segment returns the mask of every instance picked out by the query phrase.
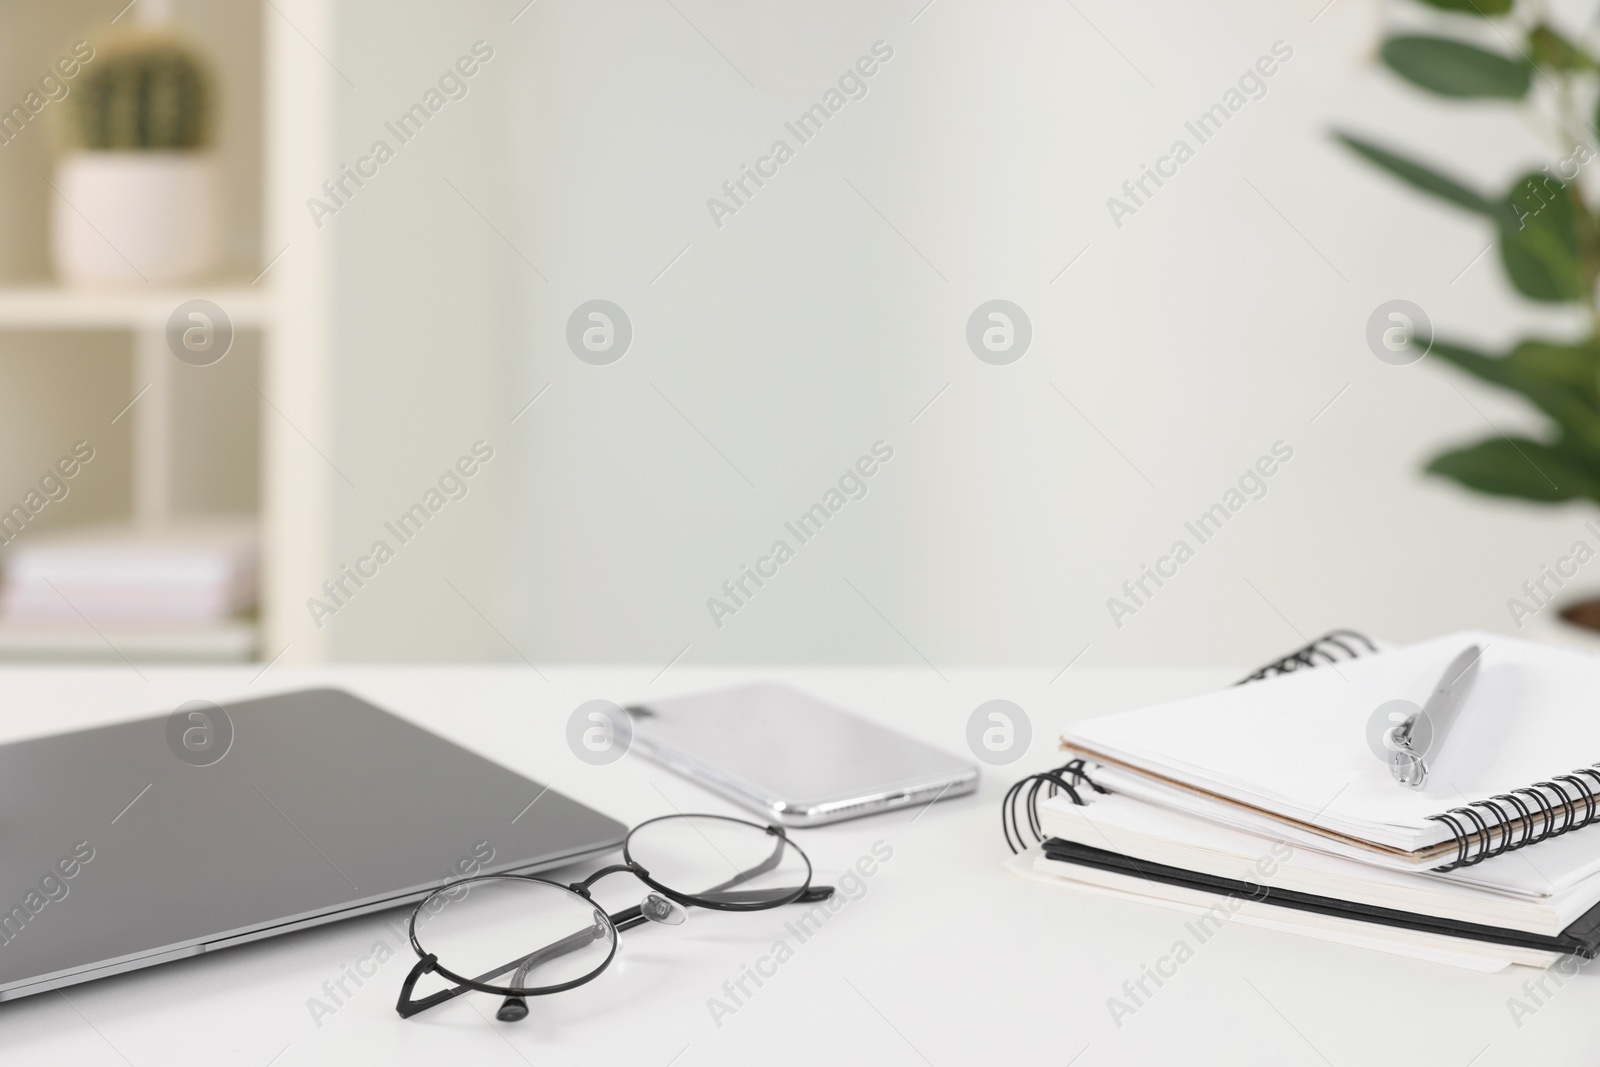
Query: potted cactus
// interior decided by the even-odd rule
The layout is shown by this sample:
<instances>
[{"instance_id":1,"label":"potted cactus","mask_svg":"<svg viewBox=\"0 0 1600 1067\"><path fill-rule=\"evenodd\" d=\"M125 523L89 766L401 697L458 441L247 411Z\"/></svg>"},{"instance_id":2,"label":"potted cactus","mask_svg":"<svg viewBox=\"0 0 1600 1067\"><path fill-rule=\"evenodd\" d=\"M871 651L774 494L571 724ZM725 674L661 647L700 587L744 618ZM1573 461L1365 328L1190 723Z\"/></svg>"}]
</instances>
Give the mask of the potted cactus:
<instances>
[{"instance_id":1,"label":"potted cactus","mask_svg":"<svg viewBox=\"0 0 1600 1067\"><path fill-rule=\"evenodd\" d=\"M221 191L215 161L209 151L213 84L196 52L169 32L142 30L107 45L85 70L65 104L63 139L68 148L58 163L52 229L52 253L61 278L74 283L161 283L193 278L216 267Z\"/></svg>"}]
</instances>

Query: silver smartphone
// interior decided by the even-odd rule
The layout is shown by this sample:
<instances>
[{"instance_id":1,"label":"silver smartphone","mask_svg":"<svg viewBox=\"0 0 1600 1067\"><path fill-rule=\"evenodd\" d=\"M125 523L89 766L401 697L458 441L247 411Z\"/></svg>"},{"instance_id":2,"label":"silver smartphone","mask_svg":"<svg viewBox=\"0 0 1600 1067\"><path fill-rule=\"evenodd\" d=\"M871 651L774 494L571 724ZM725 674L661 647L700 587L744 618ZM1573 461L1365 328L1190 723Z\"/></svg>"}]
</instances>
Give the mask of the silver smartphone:
<instances>
[{"instance_id":1,"label":"silver smartphone","mask_svg":"<svg viewBox=\"0 0 1600 1067\"><path fill-rule=\"evenodd\" d=\"M978 773L975 765L786 686L764 683L658 700L629 707L634 750L732 801L786 826L815 826L970 793L976 788Z\"/></svg>"}]
</instances>

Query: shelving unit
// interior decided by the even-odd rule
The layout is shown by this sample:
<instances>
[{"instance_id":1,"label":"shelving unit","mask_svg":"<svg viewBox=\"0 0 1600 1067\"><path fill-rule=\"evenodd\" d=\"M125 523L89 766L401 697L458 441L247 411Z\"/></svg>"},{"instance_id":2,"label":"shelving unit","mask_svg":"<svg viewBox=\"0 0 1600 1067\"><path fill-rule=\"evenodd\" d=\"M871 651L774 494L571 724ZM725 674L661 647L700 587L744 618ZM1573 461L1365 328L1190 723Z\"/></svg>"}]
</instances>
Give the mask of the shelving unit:
<instances>
[{"instance_id":1,"label":"shelving unit","mask_svg":"<svg viewBox=\"0 0 1600 1067\"><path fill-rule=\"evenodd\" d=\"M304 222L303 193L330 172L337 88L325 57L307 41L330 41L335 22L331 0L282 0L213 7L208 0L146 0L126 13L126 21L168 18L209 53L223 84L223 141L216 150L228 168L230 192L238 196L229 219L230 275L193 284L82 289L33 280L50 271L41 239L0 250L0 390L7 390L5 350L27 352L26 334L54 334L61 352L104 353L107 333L126 336L131 388L117 427L130 426L130 523L149 531L186 521L174 506L174 429L192 409L174 410L182 367L166 343L167 321L179 304L200 297L223 307L236 333L258 337L261 366L251 383L258 395L233 396L228 403L255 403L260 414L252 481L260 484L255 536L260 547L260 605L255 615L204 626L0 622L0 658L96 660L315 660L324 656L321 635L307 630L299 604L322 580L327 533L326 469L311 440L325 440L331 325L327 242L302 241L284 256ZM105 13L86 2L65 0L10 26L0 56L22 69L75 35L108 40L116 30ZM51 209L45 137L11 146L1 161L0 192L24 192L38 204L12 196L9 211L34 216ZM19 481L31 475L19 466L7 476ZM28 230L0 225L0 237Z\"/></svg>"}]
</instances>

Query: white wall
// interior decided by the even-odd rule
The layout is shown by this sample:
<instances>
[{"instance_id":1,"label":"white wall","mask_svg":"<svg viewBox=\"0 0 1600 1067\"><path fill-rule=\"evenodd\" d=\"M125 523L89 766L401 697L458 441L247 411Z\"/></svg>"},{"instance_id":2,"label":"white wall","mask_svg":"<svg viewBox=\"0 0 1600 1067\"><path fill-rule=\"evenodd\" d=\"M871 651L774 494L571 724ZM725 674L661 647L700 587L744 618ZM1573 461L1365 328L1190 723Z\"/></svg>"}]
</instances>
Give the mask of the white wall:
<instances>
[{"instance_id":1,"label":"white wall","mask_svg":"<svg viewBox=\"0 0 1600 1067\"><path fill-rule=\"evenodd\" d=\"M333 616L318 619L332 656L344 659L482 659L516 655L478 612L488 612L503 524L498 517L510 484L509 459L499 457L472 478L465 498L448 506L412 542L402 545L384 526L418 502L477 440L506 445L499 378L510 355L507 343L509 249L488 219L509 220L512 59L504 4L373 3L339 4L332 40L320 43L338 73L331 83L337 102L336 163L354 167L383 139L395 155L359 188L346 182L350 195L334 216L301 213L298 236L310 249L333 252L331 312L336 323L329 456L339 472L326 478L334 527L326 579L339 580L339 565L355 566L382 539L396 555L350 597ZM466 96L447 103L404 143L386 127L419 102L479 39L488 42L496 55L465 82ZM299 195L330 202L315 185ZM298 596L322 596L313 586ZM295 605L303 622L311 613Z\"/></svg>"},{"instance_id":2,"label":"white wall","mask_svg":"<svg viewBox=\"0 0 1600 1067\"><path fill-rule=\"evenodd\" d=\"M446 15L367 4L346 12L339 51L361 89L348 95L351 150L476 37L492 40L497 56L467 101L451 104L420 146L338 220L344 317L339 451L362 490L346 494L335 555L345 558L476 436L505 444L488 477L334 622L339 656L457 656L663 663L793 661L1034 664L1053 673L1087 646L1082 662L1253 662L1340 624L1403 641L1457 626L1509 627L1505 598L1572 541L1588 511L1490 503L1418 473L1440 446L1532 423L1522 409L1431 362L1400 369L1377 361L1362 341L1368 314L1395 296L1422 303L1442 334L1495 343L1562 323L1509 295L1492 253L1461 273L1490 240L1480 225L1400 189L1329 142L1332 124L1368 132L1499 184L1543 151L1508 108L1443 107L1404 89L1371 62L1381 15L1369 1L1132 6L1099 1L733 4L724 0L570 2L513 0ZM1115 627L1105 601L1158 556L1278 440L1294 457L1142 610ZM1019 303L1033 321L1033 347L1010 367L980 363L963 339L969 313L997 296ZM563 340L568 314L596 297L619 303L633 321L632 349L610 367L580 363ZM782 529L880 438L895 456L810 545ZM802 146L783 128L881 39L895 54L813 141ZM1279 40L1294 54L1209 144L1183 130ZM1115 227L1105 201L1181 136L1199 150L1144 208ZM705 601L782 536L796 557L718 629ZM782 137L796 157L718 228L705 200Z\"/></svg>"}]
</instances>

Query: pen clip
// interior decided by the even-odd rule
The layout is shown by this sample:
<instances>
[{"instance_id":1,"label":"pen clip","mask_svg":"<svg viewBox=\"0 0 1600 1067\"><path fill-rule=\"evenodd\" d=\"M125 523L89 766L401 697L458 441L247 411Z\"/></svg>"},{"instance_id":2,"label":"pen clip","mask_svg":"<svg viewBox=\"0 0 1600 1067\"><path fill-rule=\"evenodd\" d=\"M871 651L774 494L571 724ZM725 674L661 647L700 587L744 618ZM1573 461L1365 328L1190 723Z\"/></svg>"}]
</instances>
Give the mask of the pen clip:
<instances>
[{"instance_id":1,"label":"pen clip","mask_svg":"<svg viewBox=\"0 0 1600 1067\"><path fill-rule=\"evenodd\" d=\"M1436 684L1425 706L1420 708L1406 700L1388 701L1375 710L1368 724L1368 741L1376 755L1386 763L1394 779L1403 787L1419 789L1425 785L1429 772L1428 760L1435 758L1449 731L1456 721L1477 673L1482 651L1478 645L1471 645L1453 658Z\"/></svg>"},{"instance_id":2,"label":"pen clip","mask_svg":"<svg viewBox=\"0 0 1600 1067\"><path fill-rule=\"evenodd\" d=\"M1397 751L1392 754L1390 765L1391 773L1398 783L1409 788L1420 789L1425 785L1427 774L1427 766L1425 760L1408 751Z\"/></svg>"}]
</instances>

